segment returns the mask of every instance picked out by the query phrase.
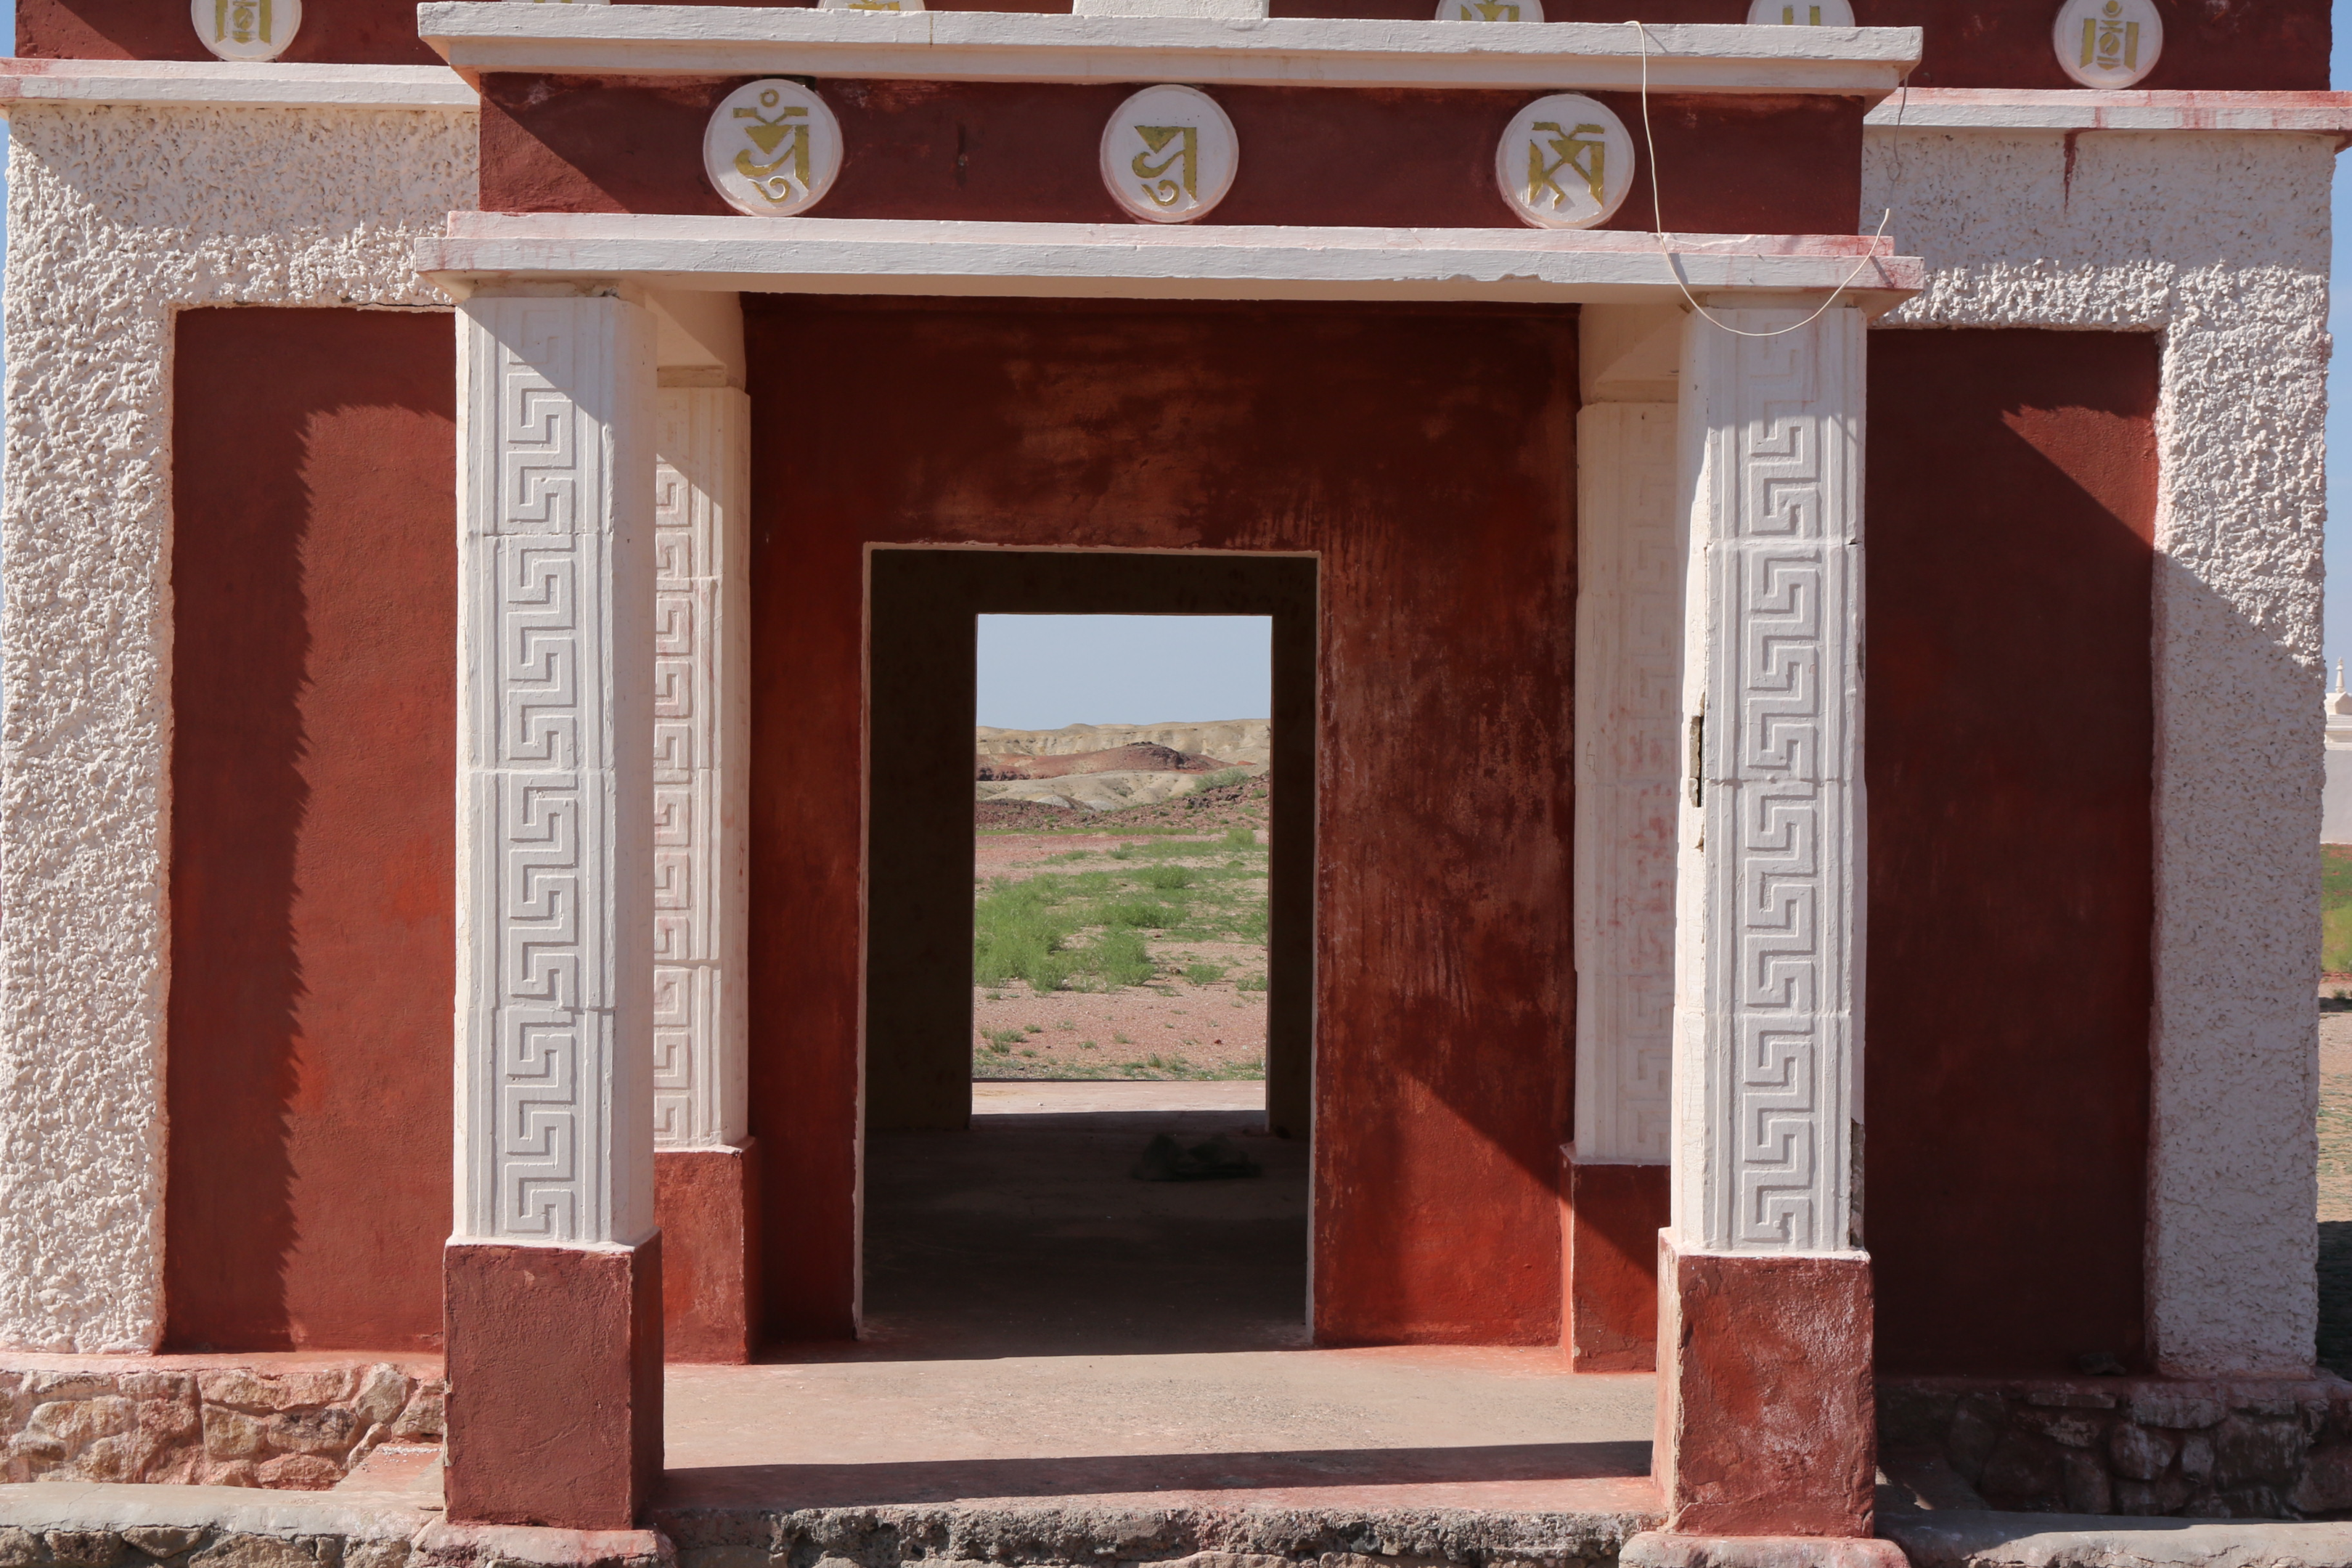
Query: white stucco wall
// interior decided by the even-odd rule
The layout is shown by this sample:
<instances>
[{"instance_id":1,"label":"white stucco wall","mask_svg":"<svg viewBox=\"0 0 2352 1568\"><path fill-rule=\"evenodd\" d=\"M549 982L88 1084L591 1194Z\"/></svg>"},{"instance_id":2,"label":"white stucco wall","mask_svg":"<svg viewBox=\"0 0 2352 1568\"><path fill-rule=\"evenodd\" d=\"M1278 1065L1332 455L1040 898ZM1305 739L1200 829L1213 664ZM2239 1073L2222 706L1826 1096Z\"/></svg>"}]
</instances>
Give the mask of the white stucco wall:
<instances>
[{"instance_id":1,"label":"white stucco wall","mask_svg":"<svg viewBox=\"0 0 2352 1568\"><path fill-rule=\"evenodd\" d=\"M1929 287L1885 324L2147 330L2162 334L2161 474L2155 603L2157 916L2147 1273L2150 1342L2161 1368L2178 1373L2301 1372L2311 1364L2315 1330L2316 864L2323 767L2315 710L2321 689L2321 567L2331 138L2214 133L1913 132L1871 132L1863 204L1870 225L1892 204L1892 236L1931 267Z\"/></svg>"},{"instance_id":2,"label":"white stucco wall","mask_svg":"<svg viewBox=\"0 0 2352 1568\"><path fill-rule=\"evenodd\" d=\"M0 620L0 1344L79 1352L150 1349L161 1335L171 658L170 355L174 309L215 304L446 306L410 269L412 244L475 200L475 125L471 111L167 109L24 105L12 115L6 269L7 438L0 543L6 614Z\"/></svg>"}]
</instances>

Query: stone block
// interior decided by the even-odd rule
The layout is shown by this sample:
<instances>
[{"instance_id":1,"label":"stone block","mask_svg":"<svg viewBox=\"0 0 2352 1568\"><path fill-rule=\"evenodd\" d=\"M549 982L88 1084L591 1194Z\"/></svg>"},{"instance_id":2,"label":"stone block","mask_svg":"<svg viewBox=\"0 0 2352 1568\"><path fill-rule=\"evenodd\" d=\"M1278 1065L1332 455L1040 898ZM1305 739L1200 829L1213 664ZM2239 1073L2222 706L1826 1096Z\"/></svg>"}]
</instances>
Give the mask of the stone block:
<instances>
[{"instance_id":1,"label":"stone block","mask_svg":"<svg viewBox=\"0 0 2352 1568\"><path fill-rule=\"evenodd\" d=\"M2026 1390L2023 1395L2024 1403L2033 1406L2071 1409L2115 1409L2118 1403L2117 1395L2109 1391L2061 1387L2038 1387Z\"/></svg>"},{"instance_id":2,"label":"stone block","mask_svg":"<svg viewBox=\"0 0 2352 1568\"><path fill-rule=\"evenodd\" d=\"M133 1405L133 1425L136 1431L159 1445L198 1441L202 1429L202 1409L192 1396L185 1399L156 1398L139 1399Z\"/></svg>"},{"instance_id":3,"label":"stone block","mask_svg":"<svg viewBox=\"0 0 2352 1568\"><path fill-rule=\"evenodd\" d=\"M161 1400L182 1402L193 1406L199 1399L196 1378L187 1373L134 1372L121 1374L117 1380L117 1391L123 1396L140 1402Z\"/></svg>"},{"instance_id":4,"label":"stone block","mask_svg":"<svg viewBox=\"0 0 2352 1568\"><path fill-rule=\"evenodd\" d=\"M2012 1414L2012 1425L2021 1429L2037 1432L2065 1447L2089 1448L2098 1444L2104 1433L2105 1422L2074 1410L2027 1406L2016 1409Z\"/></svg>"},{"instance_id":5,"label":"stone block","mask_svg":"<svg viewBox=\"0 0 2352 1568\"><path fill-rule=\"evenodd\" d=\"M256 1488L259 1486L255 1462L247 1458L226 1460L206 1459L199 1467L198 1484L227 1487Z\"/></svg>"},{"instance_id":6,"label":"stone block","mask_svg":"<svg viewBox=\"0 0 2352 1568\"><path fill-rule=\"evenodd\" d=\"M334 1460L315 1454L292 1453L283 1454L265 1461L257 1467L257 1479L264 1488L286 1489L325 1489L332 1487L344 1477L342 1467Z\"/></svg>"},{"instance_id":7,"label":"stone block","mask_svg":"<svg viewBox=\"0 0 2352 1568\"><path fill-rule=\"evenodd\" d=\"M1999 1396L1980 1394L1966 1395L1958 1402L1947 1438L1947 1451L1954 1469L1973 1485L1978 1483L2006 1426L2006 1410Z\"/></svg>"},{"instance_id":8,"label":"stone block","mask_svg":"<svg viewBox=\"0 0 2352 1568\"><path fill-rule=\"evenodd\" d=\"M2255 1415L2282 1416L2299 1414L2302 1388L2299 1384L2284 1385L2261 1384L2236 1384L2226 1391L2230 1408L2238 1413Z\"/></svg>"},{"instance_id":9,"label":"stone block","mask_svg":"<svg viewBox=\"0 0 2352 1568\"><path fill-rule=\"evenodd\" d=\"M133 1526L120 1532L129 1544L152 1558L164 1559L179 1555L193 1549L200 1543L205 1532L201 1528L162 1526Z\"/></svg>"},{"instance_id":10,"label":"stone block","mask_svg":"<svg viewBox=\"0 0 2352 1568\"><path fill-rule=\"evenodd\" d=\"M2215 1430L2213 1478L2216 1488L2225 1492L2251 1487L2294 1488L2311 1440L2298 1420L2287 1417L2231 1415Z\"/></svg>"},{"instance_id":11,"label":"stone block","mask_svg":"<svg viewBox=\"0 0 2352 1568\"><path fill-rule=\"evenodd\" d=\"M2037 1436L2015 1431L2005 1433L1985 1465L1978 1488L1994 1509L2037 1509L2053 1506L2063 1495L2065 1465L2060 1448Z\"/></svg>"},{"instance_id":12,"label":"stone block","mask_svg":"<svg viewBox=\"0 0 2352 1568\"><path fill-rule=\"evenodd\" d=\"M346 1542L341 1568L408 1568L411 1552L409 1542L404 1539L386 1540L361 1540Z\"/></svg>"},{"instance_id":13,"label":"stone block","mask_svg":"<svg viewBox=\"0 0 2352 1568\"><path fill-rule=\"evenodd\" d=\"M411 1393L410 1380L396 1368L383 1363L368 1367L351 1406L355 1415L365 1425L386 1425L397 1419L407 1403Z\"/></svg>"},{"instance_id":14,"label":"stone block","mask_svg":"<svg viewBox=\"0 0 2352 1568\"><path fill-rule=\"evenodd\" d=\"M2067 1512L2103 1515L2114 1512L2111 1479L2102 1459L2095 1452L2078 1449L2066 1453L2063 1495Z\"/></svg>"},{"instance_id":15,"label":"stone block","mask_svg":"<svg viewBox=\"0 0 2352 1568\"><path fill-rule=\"evenodd\" d=\"M72 1401L116 1394L118 1391L114 1374L77 1371L46 1371L30 1373L24 1384L24 1395L36 1404L55 1401Z\"/></svg>"},{"instance_id":16,"label":"stone block","mask_svg":"<svg viewBox=\"0 0 2352 1568\"><path fill-rule=\"evenodd\" d=\"M205 1451L210 1458L225 1459L248 1458L263 1453L265 1447L262 1423L242 1411L208 1404L201 1414Z\"/></svg>"},{"instance_id":17,"label":"stone block","mask_svg":"<svg viewBox=\"0 0 2352 1568\"><path fill-rule=\"evenodd\" d=\"M2199 1431L2184 1436L2181 1440L2179 1458L2179 1472L2182 1478L2193 1486L2200 1485L2210 1479L2213 1472L2214 1456L2212 1437Z\"/></svg>"},{"instance_id":18,"label":"stone block","mask_svg":"<svg viewBox=\"0 0 2352 1568\"><path fill-rule=\"evenodd\" d=\"M133 1437L128 1434L100 1438L91 1443L74 1458L71 1468L83 1479L100 1482L127 1482L136 1478L136 1462Z\"/></svg>"},{"instance_id":19,"label":"stone block","mask_svg":"<svg viewBox=\"0 0 2352 1568\"><path fill-rule=\"evenodd\" d=\"M131 1431L135 1424L135 1407L130 1400L111 1394L72 1400L52 1400L34 1406L27 1422L26 1431L57 1439L69 1453L100 1438Z\"/></svg>"},{"instance_id":20,"label":"stone block","mask_svg":"<svg viewBox=\"0 0 2352 1568\"><path fill-rule=\"evenodd\" d=\"M2146 1481L2119 1479L2113 1485L2115 1512L2128 1516L2157 1516L2166 1511L2157 1486Z\"/></svg>"},{"instance_id":21,"label":"stone block","mask_svg":"<svg viewBox=\"0 0 2352 1568\"><path fill-rule=\"evenodd\" d=\"M272 1536L238 1533L223 1535L199 1553L188 1560L189 1568L320 1568L315 1557L293 1542Z\"/></svg>"},{"instance_id":22,"label":"stone block","mask_svg":"<svg viewBox=\"0 0 2352 1568\"><path fill-rule=\"evenodd\" d=\"M2219 1398L2175 1386L2158 1384L2141 1386L2131 1391L2126 1408L2129 1419L2139 1425L2182 1430L2198 1430L2217 1426L2229 1413L2227 1405Z\"/></svg>"},{"instance_id":23,"label":"stone block","mask_svg":"<svg viewBox=\"0 0 2352 1568\"><path fill-rule=\"evenodd\" d=\"M204 1402L260 1415L342 1403L352 1395L356 1369L345 1364L266 1374L243 1368L218 1369L198 1374Z\"/></svg>"},{"instance_id":24,"label":"stone block","mask_svg":"<svg viewBox=\"0 0 2352 1568\"><path fill-rule=\"evenodd\" d=\"M122 1538L112 1530L54 1531L44 1533L42 1540L52 1560L63 1568L110 1568L122 1557L125 1549Z\"/></svg>"},{"instance_id":25,"label":"stone block","mask_svg":"<svg viewBox=\"0 0 2352 1568\"><path fill-rule=\"evenodd\" d=\"M1877 1427L1882 1447L1937 1448L1949 1431L1959 1405L1959 1396L1955 1391L1882 1383L1877 1389Z\"/></svg>"},{"instance_id":26,"label":"stone block","mask_svg":"<svg viewBox=\"0 0 2352 1568\"><path fill-rule=\"evenodd\" d=\"M2164 1432L2120 1422L2109 1431L2107 1447L2116 1476L2141 1482L2152 1482L2164 1474L2170 1466L2178 1449L2177 1440Z\"/></svg>"},{"instance_id":27,"label":"stone block","mask_svg":"<svg viewBox=\"0 0 2352 1568\"><path fill-rule=\"evenodd\" d=\"M269 1448L281 1453L331 1456L338 1461L347 1455L360 1432L358 1420L348 1407L328 1406L320 1408L289 1411L270 1416L261 1426L262 1439Z\"/></svg>"},{"instance_id":28,"label":"stone block","mask_svg":"<svg viewBox=\"0 0 2352 1568\"><path fill-rule=\"evenodd\" d=\"M390 1435L394 1440L405 1442L438 1443L443 1440L446 1429L446 1385L436 1381L425 1381L415 1392L394 1423Z\"/></svg>"},{"instance_id":29,"label":"stone block","mask_svg":"<svg viewBox=\"0 0 2352 1568\"><path fill-rule=\"evenodd\" d=\"M2334 1444L2315 1449L2307 1456L2304 1473L2291 1499L2295 1508L2307 1515L2352 1510L2352 1445Z\"/></svg>"},{"instance_id":30,"label":"stone block","mask_svg":"<svg viewBox=\"0 0 2352 1568\"><path fill-rule=\"evenodd\" d=\"M0 1568L31 1568L42 1559L43 1551L39 1539L28 1531L16 1527L0 1526Z\"/></svg>"}]
</instances>

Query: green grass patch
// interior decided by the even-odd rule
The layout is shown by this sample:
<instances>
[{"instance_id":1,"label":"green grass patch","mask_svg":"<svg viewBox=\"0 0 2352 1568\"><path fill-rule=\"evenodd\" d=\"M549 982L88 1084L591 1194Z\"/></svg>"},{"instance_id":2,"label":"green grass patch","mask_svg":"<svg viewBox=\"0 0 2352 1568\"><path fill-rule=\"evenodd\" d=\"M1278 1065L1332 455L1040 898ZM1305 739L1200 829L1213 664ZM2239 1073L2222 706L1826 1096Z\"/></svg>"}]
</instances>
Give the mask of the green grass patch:
<instances>
[{"instance_id":1,"label":"green grass patch","mask_svg":"<svg viewBox=\"0 0 2352 1568\"><path fill-rule=\"evenodd\" d=\"M2352 972L2352 846L2322 846L2323 897L2322 919L2323 949L2322 968L2330 973Z\"/></svg>"}]
</instances>

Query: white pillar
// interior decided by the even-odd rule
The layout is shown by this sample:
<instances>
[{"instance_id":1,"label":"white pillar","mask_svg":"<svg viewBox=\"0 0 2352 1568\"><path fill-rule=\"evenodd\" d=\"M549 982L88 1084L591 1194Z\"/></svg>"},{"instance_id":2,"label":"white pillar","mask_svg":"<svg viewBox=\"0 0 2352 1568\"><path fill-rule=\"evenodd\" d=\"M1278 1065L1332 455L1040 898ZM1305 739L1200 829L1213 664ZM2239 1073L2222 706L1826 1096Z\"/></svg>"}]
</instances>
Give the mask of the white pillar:
<instances>
[{"instance_id":1,"label":"white pillar","mask_svg":"<svg viewBox=\"0 0 2352 1568\"><path fill-rule=\"evenodd\" d=\"M653 1042L655 1139L661 1150L738 1147L746 1134L746 977L748 755L748 398L734 386L664 386L657 393L655 528L656 563L653 753L655 913Z\"/></svg>"},{"instance_id":2,"label":"white pillar","mask_svg":"<svg viewBox=\"0 0 2352 1568\"><path fill-rule=\"evenodd\" d=\"M1689 505L1673 1083L1671 1221L1661 1247L1657 1471L1673 1531L1709 1535L1870 1536L1875 1462L1869 1267L1850 1209L1858 1078L1863 880L1860 670L1864 321L1858 310L1833 308L1809 321L1811 301L1797 309L1718 309L1689 320L1682 354L1681 456Z\"/></svg>"},{"instance_id":3,"label":"white pillar","mask_svg":"<svg viewBox=\"0 0 2352 1568\"><path fill-rule=\"evenodd\" d=\"M1576 684L1575 932L1578 985L1574 1159L1580 1163L1664 1164L1667 1159L1674 970L1674 922L1685 593L1674 384L1684 313L1674 308L1586 307L1582 324L1583 397L1578 433L1580 471Z\"/></svg>"},{"instance_id":4,"label":"white pillar","mask_svg":"<svg viewBox=\"0 0 2352 1568\"><path fill-rule=\"evenodd\" d=\"M653 570L650 328L641 306L605 295L475 297L460 309L459 744L459 1068L457 1234L465 1238L554 1244L636 1243L651 1232L651 667Z\"/></svg>"},{"instance_id":5,"label":"white pillar","mask_svg":"<svg viewBox=\"0 0 2352 1568\"><path fill-rule=\"evenodd\" d=\"M653 331L648 311L611 287L473 297L459 310L457 1095L456 1229L445 1261L449 1384L447 1505L453 1521L627 1529L659 1478L661 1274L654 1210L652 1061Z\"/></svg>"},{"instance_id":6,"label":"white pillar","mask_svg":"<svg viewBox=\"0 0 2352 1568\"><path fill-rule=\"evenodd\" d=\"M1679 1247L1725 1252L1837 1252L1850 1249L1852 1121L1858 1115L1859 942L1864 904L1861 801L1860 552L1864 321L1855 309L1832 309L1811 324L1771 337L1735 336L1794 327L1809 310L1714 310L1720 327L1694 315L1685 336L1681 447L1690 505L1675 998L1673 1228Z\"/></svg>"}]
</instances>

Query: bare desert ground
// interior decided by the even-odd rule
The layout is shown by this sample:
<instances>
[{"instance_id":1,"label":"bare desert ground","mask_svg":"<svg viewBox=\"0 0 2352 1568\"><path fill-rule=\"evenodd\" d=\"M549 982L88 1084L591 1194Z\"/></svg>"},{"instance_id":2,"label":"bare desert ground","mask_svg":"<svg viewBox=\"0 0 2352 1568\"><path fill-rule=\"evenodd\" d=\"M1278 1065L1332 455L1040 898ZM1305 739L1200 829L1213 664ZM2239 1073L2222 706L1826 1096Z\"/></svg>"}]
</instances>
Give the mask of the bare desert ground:
<instances>
[{"instance_id":1,"label":"bare desert ground","mask_svg":"<svg viewBox=\"0 0 2352 1568\"><path fill-rule=\"evenodd\" d=\"M1152 801L1122 810L1054 813L1031 805L1013 830L977 829L974 847L975 948L973 1071L975 1079L1259 1079L1266 1046L1267 781L1250 777L1178 801ZM1055 825L1044 831L1023 831L1037 821ZM1003 815L983 806L982 821Z\"/></svg>"}]
</instances>

